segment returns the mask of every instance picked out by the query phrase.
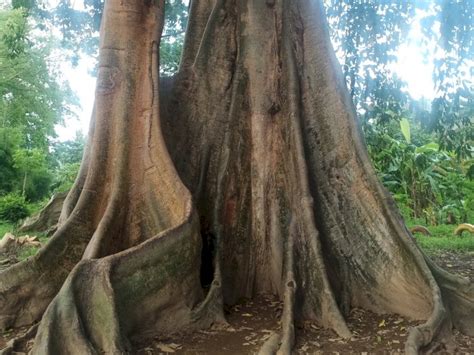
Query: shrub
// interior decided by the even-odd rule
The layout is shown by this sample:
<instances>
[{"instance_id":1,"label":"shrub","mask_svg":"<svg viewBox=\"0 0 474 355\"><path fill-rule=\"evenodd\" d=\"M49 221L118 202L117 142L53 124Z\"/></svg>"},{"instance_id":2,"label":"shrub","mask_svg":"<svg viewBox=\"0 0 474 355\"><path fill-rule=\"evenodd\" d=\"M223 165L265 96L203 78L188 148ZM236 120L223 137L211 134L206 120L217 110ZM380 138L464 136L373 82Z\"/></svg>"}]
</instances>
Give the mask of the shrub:
<instances>
[{"instance_id":1,"label":"shrub","mask_svg":"<svg viewBox=\"0 0 474 355\"><path fill-rule=\"evenodd\" d=\"M28 205L23 197L13 193L0 197L0 220L4 220L12 223L16 223L29 215Z\"/></svg>"}]
</instances>

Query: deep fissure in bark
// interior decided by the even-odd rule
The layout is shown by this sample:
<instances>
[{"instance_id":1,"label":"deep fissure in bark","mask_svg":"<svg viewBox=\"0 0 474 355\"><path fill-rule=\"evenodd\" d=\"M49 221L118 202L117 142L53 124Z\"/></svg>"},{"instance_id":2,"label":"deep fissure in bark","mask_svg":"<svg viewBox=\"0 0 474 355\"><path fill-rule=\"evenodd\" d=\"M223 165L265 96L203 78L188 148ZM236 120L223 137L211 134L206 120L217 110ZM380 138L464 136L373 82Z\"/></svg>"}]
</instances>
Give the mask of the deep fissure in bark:
<instances>
[{"instance_id":1,"label":"deep fissure in bark","mask_svg":"<svg viewBox=\"0 0 474 355\"><path fill-rule=\"evenodd\" d=\"M215 235L211 231L211 229L205 217L200 219L202 244L201 256L200 277L201 285L204 289L208 289L211 285L214 278L215 269L214 264L216 250L216 239Z\"/></svg>"},{"instance_id":2,"label":"deep fissure in bark","mask_svg":"<svg viewBox=\"0 0 474 355\"><path fill-rule=\"evenodd\" d=\"M137 338L201 328L224 320L223 306L262 293L276 294L284 303L280 334L271 337L262 347L262 353L290 353L295 341L295 322L311 319L347 338L351 335L343 317L353 307L361 307L380 313L392 312L427 322L411 331L405 348L409 354L443 339L453 326L471 335L474 328L474 291L471 283L440 270L423 255L406 229L388 193L381 186L371 166L356 121L355 113L330 43L320 1L192 0L181 67L176 77L158 80L158 47L163 18L163 1L107 0L104 11L95 106L87 148L79 176L64 205L57 233L38 255L0 273L0 326L5 327L29 324L41 319L33 351L40 354L115 352L128 352Z\"/></svg>"}]
</instances>

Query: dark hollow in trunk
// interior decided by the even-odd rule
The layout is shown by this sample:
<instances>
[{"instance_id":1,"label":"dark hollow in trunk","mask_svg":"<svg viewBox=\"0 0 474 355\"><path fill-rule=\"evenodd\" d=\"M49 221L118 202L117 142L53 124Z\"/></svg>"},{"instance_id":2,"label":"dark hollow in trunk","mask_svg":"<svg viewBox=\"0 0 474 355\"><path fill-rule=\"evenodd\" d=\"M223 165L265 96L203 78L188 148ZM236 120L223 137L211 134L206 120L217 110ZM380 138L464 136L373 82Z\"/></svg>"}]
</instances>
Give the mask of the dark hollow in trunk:
<instances>
[{"instance_id":1,"label":"dark hollow in trunk","mask_svg":"<svg viewBox=\"0 0 474 355\"><path fill-rule=\"evenodd\" d=\"M345 337L352 336L343 317L353 307L361 307L380 313L396 313L426 322L411 330L405 349L410 355L445 338L453 326L472 336L474 327L474 291L471 283L441 270L422 253L406 229L390 195L382 188L371 166L356 120L356 115L331 46L321 3L313 0L201 0L192 2L181 67L176 77L158 80L158 50L163 17L164 1L107 0L101 32L98 85L89 141L79 176L64 205L56 234L38 255L0 273L0 327L18 326L40 321L33 351L38 354L128 352L135 338L206 327L215 322L224 321L223 306L262 293L276 294L284 303L280 336L270 338L261 352L289 354L295 342L295 322L311 319Z\"/></svg>"}]
</instances>

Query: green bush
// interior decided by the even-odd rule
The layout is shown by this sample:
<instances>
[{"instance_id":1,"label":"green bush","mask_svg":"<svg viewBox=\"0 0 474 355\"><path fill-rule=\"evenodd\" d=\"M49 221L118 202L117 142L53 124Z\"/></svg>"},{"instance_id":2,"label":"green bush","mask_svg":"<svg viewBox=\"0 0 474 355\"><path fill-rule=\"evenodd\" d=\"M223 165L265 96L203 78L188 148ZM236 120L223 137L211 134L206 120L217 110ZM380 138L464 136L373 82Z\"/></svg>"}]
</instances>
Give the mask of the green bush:
<instances>
[{"instance_id":1,"label":"green bush","mask_svg":"<svg viewBox=\"0 0 474 355\"><path fill-rule=\"evenodd\" d=\"M7 222L16 223L29 215L29 211L27 203L23 197L13 193L0 197L0 220L9 221Z\"/></svg>"},{"instance_id":2,"label":"green bush","mask_svg":"<svg viewBox=\"0 0 474 355\"><path fill-rule=\"evenodd\" d=\"M394 123L383 126L370 126L366 131L366 138L370 156L383 184L393 195L402 213L406 220L420 220L419 224L429 225L465 223L471 221L474 215L474 182L468 172L473 171L474 162L472 158L459 159L454 152L441 149L436 136L425 132L415 124L411 126L407 119L401 118L399 127Z\"/></svg>"},{"instance_id":3,"label":"green bush","mask_svg":"<svg viewBox=\"0 0 474 355\"><path fill-rule=\"evenodd\" d=\"M52 186L55 193L61 192L65 192L71 189L72 185L73 185L80 168L81 163L79 161L74 163L67 163L62 166L56 171L56 175L55 182Z\"/></svg>"}]
</instances>

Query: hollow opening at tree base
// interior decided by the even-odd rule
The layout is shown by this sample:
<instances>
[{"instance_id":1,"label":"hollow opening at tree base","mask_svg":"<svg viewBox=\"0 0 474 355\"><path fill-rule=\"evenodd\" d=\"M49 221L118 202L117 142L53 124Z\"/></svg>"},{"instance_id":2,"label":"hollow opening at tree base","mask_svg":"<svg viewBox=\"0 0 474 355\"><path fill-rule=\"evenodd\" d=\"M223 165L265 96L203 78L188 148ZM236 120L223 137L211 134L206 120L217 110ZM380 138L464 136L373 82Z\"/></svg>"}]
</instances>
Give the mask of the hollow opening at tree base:
<instances>
[{"instance_id":1,"label":"hollow opening at tree base","mask_svg":"<svg viewBox=\"0 0 474 355\"><path fill-rule=\"evenodd\" d=\"M201 224L201 233L202 243L201 258L200 279L201 285L203 289L207 292L209 289L214 278L215 266L214 267L215 251L215 244L216 240L215 236L211 231L209 224L203 216L200 220Z\"/></svg>"}]
</instances>

